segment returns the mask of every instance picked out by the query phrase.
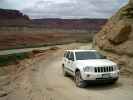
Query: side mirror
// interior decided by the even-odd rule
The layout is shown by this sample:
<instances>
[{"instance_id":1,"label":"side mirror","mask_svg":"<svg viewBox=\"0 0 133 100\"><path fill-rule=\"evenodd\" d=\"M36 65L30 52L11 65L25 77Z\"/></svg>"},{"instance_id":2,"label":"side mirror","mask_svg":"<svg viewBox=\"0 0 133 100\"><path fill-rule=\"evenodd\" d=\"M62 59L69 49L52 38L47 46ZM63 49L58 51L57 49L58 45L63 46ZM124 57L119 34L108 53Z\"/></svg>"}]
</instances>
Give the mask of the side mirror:
<instances>
[{"instance_id":1,"label":"side mirror","mask_svg":"<svg viewBox=\"0 0 133 100\"><path fill-rule=\"evenodd\" d=\"M71 61L74 61L74 58L70 58Z\"/></svg>"},{"instance_id":2,"label":"side mirror","mask_svg":"<svg viewBox=\"0 0 133 100\"><path fill-rule=\"evenodd\" d=\"M102 57L105 59L108 57L104 56Z\"/></svg>"}]
</instances>

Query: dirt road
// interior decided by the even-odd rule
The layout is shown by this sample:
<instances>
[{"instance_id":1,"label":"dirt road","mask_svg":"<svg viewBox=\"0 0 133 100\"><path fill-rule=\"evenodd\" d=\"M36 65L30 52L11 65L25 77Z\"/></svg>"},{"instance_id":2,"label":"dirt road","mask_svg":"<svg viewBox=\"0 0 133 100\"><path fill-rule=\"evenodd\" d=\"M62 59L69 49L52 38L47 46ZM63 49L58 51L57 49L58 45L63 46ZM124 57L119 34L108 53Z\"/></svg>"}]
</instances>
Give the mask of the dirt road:
<instances>
[{"instance_id":1,"label":"dirt road","mask_svg":"<svg viewBox=\"0 0 133 100\"><path fill-rule=\"evenodd\" d=\"M119 80L116 84L112 85L97 85L93 86L91 85L89 86L85 89L77 88L75 85L72 77L64 77L62 74L61 66L62 60L63 51L65 48L65 46L62 46L61 49L51 54L44 60L43 57L32 66L33 67L36 69L30 73L30 78L26 79L31 82L30 83L25 81L23 82L22 87L23 87L21 90L17 91L15 91L8 96L8 100L75 100L117 100L115 99L122 100L133 100L133 79L130 78L125 76L121 76ZM68 48L75 48L80 45L69 45Z\"/></svg>"}]
</instances>

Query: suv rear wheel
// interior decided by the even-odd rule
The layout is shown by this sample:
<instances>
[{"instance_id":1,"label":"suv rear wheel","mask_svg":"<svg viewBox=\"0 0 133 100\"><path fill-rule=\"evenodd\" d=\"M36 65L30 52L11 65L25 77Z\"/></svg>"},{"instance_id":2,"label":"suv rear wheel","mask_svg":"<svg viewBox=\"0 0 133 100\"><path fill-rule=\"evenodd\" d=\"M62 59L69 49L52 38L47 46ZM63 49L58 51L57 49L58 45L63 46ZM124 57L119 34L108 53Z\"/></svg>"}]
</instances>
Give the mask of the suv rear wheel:
<instances>
[{"instance_id":1,"label":"suv rear wheel","mask_svg":"<svg viewBox=\"0 0 133 100\"><path fill-rule=\"evenodd\" d=\"M75 74L75 83L77 87L84 88L87 86L86 82L82 80L81 76L80 71L77 71Z\"/></svg>"}]
</instances>

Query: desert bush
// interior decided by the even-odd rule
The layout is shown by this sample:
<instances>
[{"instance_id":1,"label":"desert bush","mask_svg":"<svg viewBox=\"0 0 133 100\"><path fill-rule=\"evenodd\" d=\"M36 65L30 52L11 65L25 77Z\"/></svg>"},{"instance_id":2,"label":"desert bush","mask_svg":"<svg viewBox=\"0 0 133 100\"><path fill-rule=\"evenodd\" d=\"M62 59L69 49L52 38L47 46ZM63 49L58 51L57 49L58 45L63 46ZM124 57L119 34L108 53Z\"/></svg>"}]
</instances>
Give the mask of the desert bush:
<instances>
[{"instance_id":1,"label":"desert bush","mask_svg":"<svg viewBox=\"0 0 133 100\"><path fill-rule=\"evenodd\" d=\"M5 55L0 55L0 66L3 66L11 64L16 63L20 60L22 60L26 58L29 58L29 53L17 53L13 54Z\"/></svg>"}]
</instances>

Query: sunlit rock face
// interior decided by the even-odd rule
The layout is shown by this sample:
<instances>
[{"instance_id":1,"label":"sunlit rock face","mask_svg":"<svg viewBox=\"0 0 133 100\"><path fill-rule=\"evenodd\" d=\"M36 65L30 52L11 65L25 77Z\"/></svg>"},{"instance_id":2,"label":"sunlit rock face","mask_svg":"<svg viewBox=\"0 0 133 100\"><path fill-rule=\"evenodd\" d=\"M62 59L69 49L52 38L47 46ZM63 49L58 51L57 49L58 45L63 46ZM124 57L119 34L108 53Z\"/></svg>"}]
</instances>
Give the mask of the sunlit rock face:
<instances>
[{"instance_id":1,"label":"sunlit rock face","mask_svg":"<svg viewBox=\"0 0 133 100\"><path fill-rule=\"evenodd\" d=\"M132 75L133 73L133 0L130 0L128 4L119 10L116 14L111 17L107 23L103 28L95 37L94 42L96 46L97 49L101 50L101 52L105 53L109 58L118 63L121 68L121 71L125 74Z\"/></svg>"},{"instance_id":2,"label":"sunlit rock face","mask_svg":"<svg viewBox=\"0 0 133 100\"><path fill-rule=\"evenodd\" d=\"M130 0L130 4L132 4L133 6L133 0Z\"/></svg>"}]
</instances>

